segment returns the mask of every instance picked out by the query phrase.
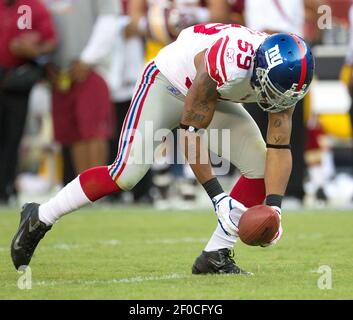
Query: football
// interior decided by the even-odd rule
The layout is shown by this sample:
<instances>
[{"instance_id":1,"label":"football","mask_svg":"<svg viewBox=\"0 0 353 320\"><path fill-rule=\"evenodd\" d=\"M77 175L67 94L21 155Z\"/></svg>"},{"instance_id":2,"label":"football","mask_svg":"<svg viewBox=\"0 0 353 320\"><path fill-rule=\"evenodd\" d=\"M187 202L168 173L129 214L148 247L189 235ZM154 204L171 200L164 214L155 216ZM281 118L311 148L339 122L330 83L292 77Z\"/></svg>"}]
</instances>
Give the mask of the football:
<instances>
[{"instance_id":1,"label":"football","mask_svg":"<svg viewBox=\"0 0 353 320\"><path fill-rule=\"evenodd\" d=\"M269 243L275 236L279 228L280 224L280 218L276 211L269 206L263 205L259 205L250 208L242 215L239 221L239 230L238 234L240 238L245 244L253 246L259 246L263 244Z\"/></svg>"}]
</instances>

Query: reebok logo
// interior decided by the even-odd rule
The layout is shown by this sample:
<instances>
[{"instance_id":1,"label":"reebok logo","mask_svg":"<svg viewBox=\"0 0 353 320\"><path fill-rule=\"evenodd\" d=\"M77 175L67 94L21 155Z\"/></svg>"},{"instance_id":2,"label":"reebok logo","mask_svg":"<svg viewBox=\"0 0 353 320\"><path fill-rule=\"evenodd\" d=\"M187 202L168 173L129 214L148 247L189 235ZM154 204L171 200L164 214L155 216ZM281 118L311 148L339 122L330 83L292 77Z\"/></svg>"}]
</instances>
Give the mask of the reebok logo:
<instances>
[{"instance_id":1,"label":"reebok logo","mask_svg":"<svg viewBox=\"0 0 353 320\"><path fill-rule=\"evenodd\" d=\"M276 45L276 46L272 48L265 52L265 55L268 66L269 71L270 70L277 66L281 64L283 64L283 59L280 53L280 50L278 45Z\"/></svg>"},{"instance_id":2,"label":"reebok logo","mask_svg":"<svg viewBox=\"0 0 353 320\"><path fill-rule=\"evenodd\" d=\"M226 59L228 63L234 63L235 59L235 50L232 48L228 48L226 54Z\"/></svg>"}]
</instances>

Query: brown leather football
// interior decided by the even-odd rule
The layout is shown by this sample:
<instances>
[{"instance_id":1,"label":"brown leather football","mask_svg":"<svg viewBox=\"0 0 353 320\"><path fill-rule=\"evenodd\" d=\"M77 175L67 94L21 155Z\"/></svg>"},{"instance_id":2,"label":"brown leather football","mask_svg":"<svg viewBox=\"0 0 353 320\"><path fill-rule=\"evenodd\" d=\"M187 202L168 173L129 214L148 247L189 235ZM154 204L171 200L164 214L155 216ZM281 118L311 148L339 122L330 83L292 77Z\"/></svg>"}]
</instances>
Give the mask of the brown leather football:
<instances>
[{"instance_id":1,"label":"brown leather football","mask_svg":"<svg viewBox=\"0 0 353 320\"><path fill-rule=\"evenodd\" d=\"M269 206L263 205L259 205L250 208L242 215L239 221L239 230L238 234L240 238L245 244L253 246L257 246L268 243L274 238L279 228L280 224L280 218L276 210Z\"/></svg>"}]
</instances>

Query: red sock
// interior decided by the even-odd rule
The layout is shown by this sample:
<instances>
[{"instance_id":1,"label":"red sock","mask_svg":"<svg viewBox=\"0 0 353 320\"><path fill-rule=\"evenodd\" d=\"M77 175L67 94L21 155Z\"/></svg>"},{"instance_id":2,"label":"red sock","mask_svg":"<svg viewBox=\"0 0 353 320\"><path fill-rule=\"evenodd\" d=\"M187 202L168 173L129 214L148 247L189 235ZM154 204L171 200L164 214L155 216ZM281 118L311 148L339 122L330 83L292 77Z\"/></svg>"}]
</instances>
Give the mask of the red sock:
<instances>
[{"instance_id":1,"label":"red sock","mask_svg":"<svg viewBox=\"0 0 353 320\"><path fill-rule=\"evenodd\" d=\"M118 185L114 182L109 174L108 167L106 166L102 166L100 167L96 167L85 171L79 175L79 178L81 186L88 199L93 202L105 196L115 192L121 191Z\"/></svg>"},{"instance_id":2,"label":"red sock","mask_svg":"<svg viewBox=\"0 0 353 320\"><path fill-rule=\"evenodd\" d=\"M238 181L231 191L230 196L241 203L245 206L249 208L258 205L263 204L266 196L264 179L249 179L243 176L238 180Z\"/></svg>"}]
</instances>

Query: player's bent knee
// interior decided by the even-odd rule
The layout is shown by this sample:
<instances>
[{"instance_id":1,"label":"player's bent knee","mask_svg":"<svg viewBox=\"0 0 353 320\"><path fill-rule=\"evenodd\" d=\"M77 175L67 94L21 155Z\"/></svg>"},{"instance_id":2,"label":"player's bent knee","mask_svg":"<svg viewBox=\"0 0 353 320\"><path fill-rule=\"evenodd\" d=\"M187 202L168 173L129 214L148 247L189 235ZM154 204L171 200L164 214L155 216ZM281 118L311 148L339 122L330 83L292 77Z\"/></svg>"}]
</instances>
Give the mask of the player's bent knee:
<instances>
[{"instance_id":1,"label":"player's bent knee","mask_svg":"<svg viewBox=\"0 0 353 320\"><path fill-rule=\"evenodd\" d=\"M251 180L262 179L264 179L264 171L258 170L250 170L243 172L243 171L241 172L244 177Z\"/></svg>"},{"instance_id":2,"label":"player's bent knee","mask_svg":"<svg viewBox=\"0 0 353 320\"><path fill-rule=\"evenodd\" d=\"M120 188L125 191L130 191L135 187L138 182L139 181L135 182L127 181L123 181L119 179L118 178L118 182L117 182Z\"/></svg>"},{"instance_id":3,"label":"player's bent knee","mask_svg":"<svg viewBox=\"0 0 353 320\"><path fill-rule=\"evenodd\" d=\"M265 172L266 158L266 154L267 150L266 149L264 145L263 148L259 146L257 152L252 155L252 159L256 159L256 161L252 161L245 163L247 164L243 168L239 168L243 176L249 179L260 179L264 178Z\"/></svg>"},{"instance_id":4,"label":"player's bent knee","mask_svg":"<svg viewBox=\"0 0 353 320\"><path fill-rule=\"evenodd\" d=\"M121 189L125 191L129 191L133 189L142 178L144 177L148 170L148 168L142 167L143 168L133 167L135 168L130 168L123 173L120 177L116 179L116 182Z\"/></svg>"}]
</instances>

